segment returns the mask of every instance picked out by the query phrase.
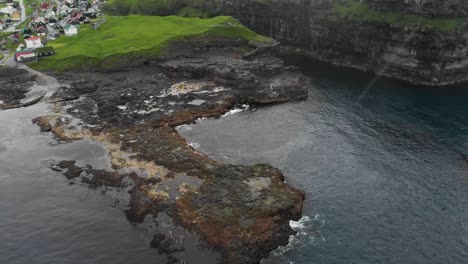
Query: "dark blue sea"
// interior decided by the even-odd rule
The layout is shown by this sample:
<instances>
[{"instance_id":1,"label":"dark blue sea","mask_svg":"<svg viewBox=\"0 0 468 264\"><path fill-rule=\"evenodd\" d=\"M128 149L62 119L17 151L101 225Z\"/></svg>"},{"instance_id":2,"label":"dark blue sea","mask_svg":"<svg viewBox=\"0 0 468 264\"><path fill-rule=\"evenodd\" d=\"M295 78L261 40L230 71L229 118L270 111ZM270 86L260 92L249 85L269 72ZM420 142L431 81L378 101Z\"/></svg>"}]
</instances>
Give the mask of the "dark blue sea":
<instances>
[{"instance_id":1,"label":"dark blue sea","mask_svg":"<svg viewBox=\"0 0 468 264\"><path fill-rule=\"evenodd\" d=\"M311 62L299 62L303 69L312 79L308 100L247 110L215 120L202 120L195 125L179 128L180 132L195 146L213 158L222 162L250 164L267 162L281 169L286 175L287 182L305 192L304 219L291 225L300 233L291 239L289 245L274 252L264 263L332 264L403 264L468 264L468 163L464 155L468 155L468 86L427 88Z\"/></svg>"}]
</instances>

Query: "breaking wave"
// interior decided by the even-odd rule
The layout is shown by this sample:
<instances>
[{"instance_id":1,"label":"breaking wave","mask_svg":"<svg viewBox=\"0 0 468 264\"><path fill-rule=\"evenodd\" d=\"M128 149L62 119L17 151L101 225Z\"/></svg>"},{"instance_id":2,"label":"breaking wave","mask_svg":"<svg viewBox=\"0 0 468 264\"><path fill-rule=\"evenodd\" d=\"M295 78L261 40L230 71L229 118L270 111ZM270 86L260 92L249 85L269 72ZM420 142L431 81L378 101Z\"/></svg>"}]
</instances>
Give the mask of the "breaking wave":
<instances>
[{"instance_id":1,"label":"breaking wave","mask_svg":"<svg viewBox=\"0 0 468 264\"><path fill-rule=\"evenodd\" d=\"M308 216L304 216L297 221L290 221L289 225L297 234L289 236L289 243L285 246L279 247L271 253L269 258L262 261L262 264L268 264L285 263L294 264L294 262L288 259L288 255L300 255L304 251L311 245L317 245L321 243L325 243L326 241L325 237L321 234L320 230L325 224L325 219L321 215L317 214L312 217Z\"/></svg>"},{"instance_id":2,"label":"breaking wave","mask_svg":"<svg viewBox=\"0 0 468 264\"><path fill-rule=\"evenodd\" d=\"M249 110L250 106L246 104L244 104L239 106L238 106L233 109L229 111L220 117L224 117L235 114Z\"/></svg>"}]
</instances>

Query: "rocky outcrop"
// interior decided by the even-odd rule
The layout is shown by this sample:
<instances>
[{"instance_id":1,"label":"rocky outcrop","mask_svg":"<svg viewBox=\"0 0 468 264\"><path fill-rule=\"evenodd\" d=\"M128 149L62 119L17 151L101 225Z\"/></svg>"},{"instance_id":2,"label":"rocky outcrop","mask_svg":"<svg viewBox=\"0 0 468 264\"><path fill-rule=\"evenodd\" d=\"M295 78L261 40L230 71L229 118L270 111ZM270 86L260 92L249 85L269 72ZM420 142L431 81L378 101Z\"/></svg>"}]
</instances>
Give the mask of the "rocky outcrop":
<instances>
[{"instance_id":1,"label":"rocky outcrop","mask_svg":"<svg viewBox=\"0 0 468 264\"><path fill-rule=\"evenodd\" d=\"M285 45L300 49L305 53L317 59L340 65L349 66L409 81L417 84L432 85L443 85L468 81L468 26L464 19L446 22L447 28L432 28L420 22L411 22L414 17L408 18L409 22L401 19L389 24L391 18L379 20L383 15L365 18L365 14L355 17L338 12L335 4L350 5L350 1L342 0L270 0L266 1L250 0L218 0L218 12L236 17L243 23L259 33L273 37ZM465 1L359 1L378 13L380 9L398 15L417 13L428 19L433 19L425 7L430 3L437 3L436 14L451 19L466 14ZM437 20L423 20L430 26L441 22ZM454 8L455 4L460 4L461 8Z\"/></svg>"},{"instance_id":2,"label":"rocky outcrop","mask_svg":"<svg viewBox=\"0 0 468 264\"><path fill-rule=\"evenodd\" d=\"M25 106L24 102L21 101L26 98L26 94L29 92L35 81L35 77L25 70L10 68L6 68L0 67L0 110L14 108L18 107Z\"/></svg>"},{"instance_id":3,"label":"rocky outcrop","mask_svg":"<svg viewBox=\"0 0 468 264\"><path fill-rule=\"evenodd\" d=\"M179 42L178 46L172 46L168 56L156 61L148 61L146 65L135 68L121 68L117 71L63 73L57 77L66 85L58 90L52 98L56 105L57 114L32 120L44 131L51 131L61 140L86 139L101 142L109 151L113 171L101 171L74 161L61 161L52 163L51 168L64 174L71 183L80 182L94 188L101 187L128 188L129 199L125 212L128 220L134 223L142 223L148 215L169 214L176 223L200 237L205 245L222 254L222 263L258 263L278 246L287 244L290 235L294 233L289 224L290 219L298 220L302 213L303 193L286 184L283 174L277 169L265 164L250 166L223 164L215 161L194 149L177 133L176 126L193 122L199 118L218 117L241 103L264 104L305 98L307 94L307 80L296 68L284 66L282 61L271 55L276 45L256 49L248 53L243 44L218 39L195 43ZM167 255L171 263L182 263L183 247L162 234L156 232L150 246Z\"/></svg>"}]
</instances>

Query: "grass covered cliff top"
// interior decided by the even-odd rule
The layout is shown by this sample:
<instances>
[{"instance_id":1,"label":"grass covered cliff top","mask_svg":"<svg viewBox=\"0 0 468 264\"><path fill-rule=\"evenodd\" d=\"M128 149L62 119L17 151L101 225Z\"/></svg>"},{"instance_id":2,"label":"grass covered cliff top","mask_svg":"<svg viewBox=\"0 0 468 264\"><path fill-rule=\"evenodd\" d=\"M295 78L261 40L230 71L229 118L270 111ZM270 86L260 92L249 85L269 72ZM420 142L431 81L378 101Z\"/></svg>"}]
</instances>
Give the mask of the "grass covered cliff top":
<instances>
[{"instance_id":1,"label":"grass covered cliff top","mask_svg":"<svg viewBox=\"0 0 468 264\"><path fill-rule=\"evenodd\" d=\"M397 12L384 12L371 9L367 4L357 0L344 0L342 1L335 1L334 6L334 11L343 16L354 20L367 21L375 21L384 22L393 25L420 25L428 29L432 29L444 31L449 31L454 30L463 25L467 18L463 17L453 18L430 18L417 15Z\"/></svg>"},{"instance_id":2,"label":"grass covered cliff top","mask_svg":"<svg viewBox=\"0 0 468 264\"><path fill-rule=\"evenodd\" d=\"M112 64L118 61L122 56L141 56L156 57L164 54L165 48L174 41L195 37L220 37L262 42L270 41L270 39L259 35L245 27L232 17L224 16L215 17L210 19L188 18L173 16L162 17L158 16L150 16L132 15L130 16L108 16L105 23L98 30L92 30L89 26L82 27L77 36L69 37L63 36L47 44L55 48L56 55L50 57L42 58L37 62L30 65L33 69L42 70L53 70L60 71L70 69L86 67L107 67L112 68Z\"/></svg>"},{"instance_id":3,"label":"grass covered cliff top","mask_svg":"<svg viewBox=\"0 0 468 264\"><path fill-rule=\"evenodd\" d=\"M160 15L174 15L190 17L212 17L215 13L216 0L110 0L106 2L106 10L112 14L124 15L133 14Z\"/></svg>"}]
</instances>

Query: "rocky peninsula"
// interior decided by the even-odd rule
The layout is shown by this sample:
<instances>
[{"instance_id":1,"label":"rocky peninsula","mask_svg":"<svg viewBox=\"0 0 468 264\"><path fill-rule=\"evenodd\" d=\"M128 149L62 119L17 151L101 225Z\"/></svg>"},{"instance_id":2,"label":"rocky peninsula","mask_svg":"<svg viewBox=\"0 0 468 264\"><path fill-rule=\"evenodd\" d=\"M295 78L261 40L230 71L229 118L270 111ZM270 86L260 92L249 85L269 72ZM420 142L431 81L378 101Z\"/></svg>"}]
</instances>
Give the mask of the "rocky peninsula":
<instances>
[{"instance_id":1,"label":"rocky peninsula","mask_svg":"<svg viewBox=\"0 0 468 264\"><path fill-rule=\"evenodd\" d=\"M284 65L283 61L275 56L279 50L276 42L256 44L247 40L218 37L211 37L195 40L177 41L168 46L165 55L156 58L134 57L131 63L126 60L114 63L112 68L91 67L87 71L82 68L57 72L51 71L62 85L49 99L54 105L56 114L33 119L43 132L51 132L61 141L86 139L101 142L109 150L113 171L94 170L90 165L81 166L77 161L56 161L51 164L52 170L61 171L73 183L78 181L93 187L126 188L130 186L128 206L125 212L128 220L134 223L142 223L146 216L165 213L173 218L177 224L198 235L207 246L222 254L222 263L257 263L278 246L287 244L289 237L293 232L289 225L289 220L298 220L302 214L303 193L286 184L283 174L277 169L265 164L250 166L223 164L215 161L194 149L177 133L176 126L195 122L199 118L213 118L219 117L240 104L262 105L302 99L307 96L306 79L297 68ZM171 263L179 263L175 253L179 252L180 245L157 232L151 245L166 253Z\"/></svg>"}]
</instances>

